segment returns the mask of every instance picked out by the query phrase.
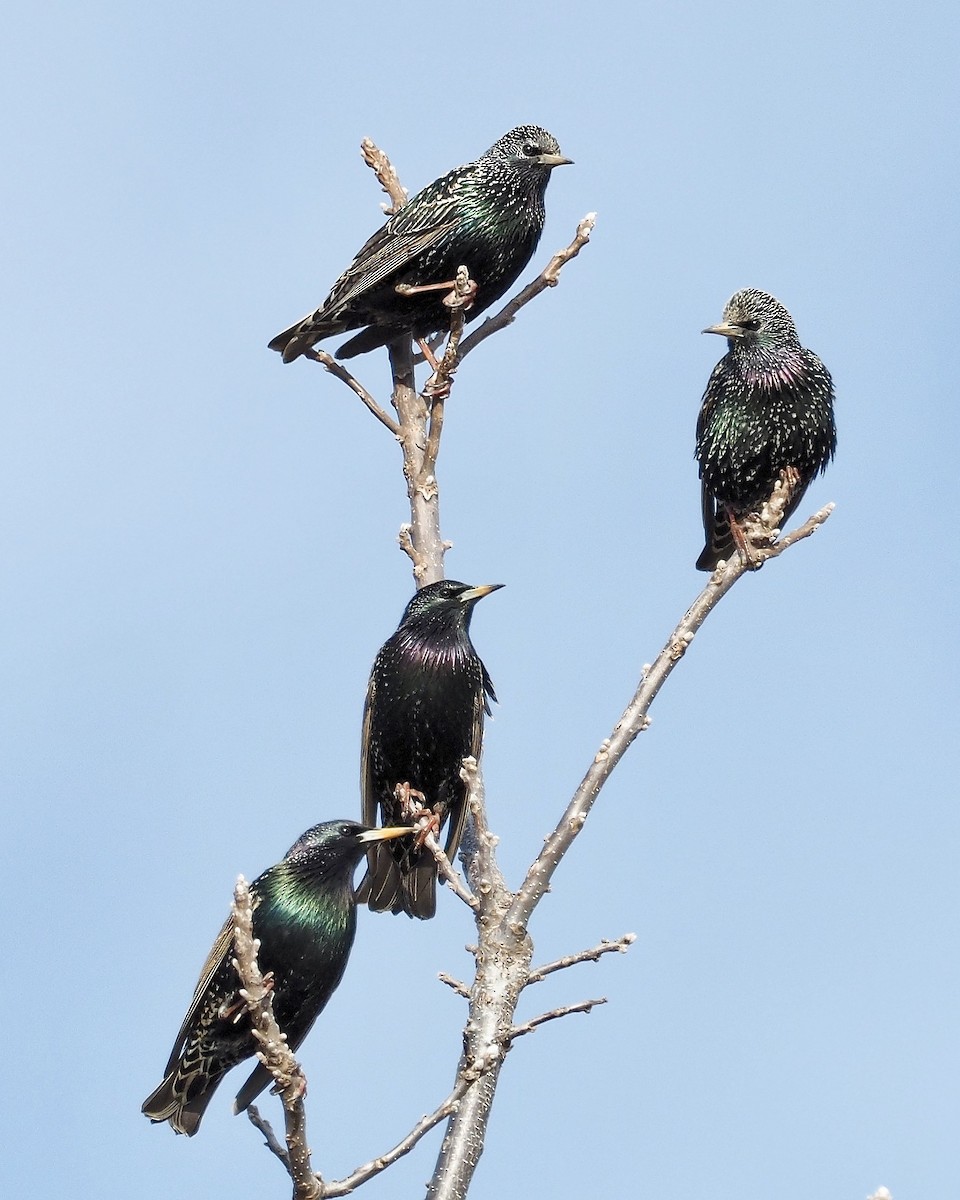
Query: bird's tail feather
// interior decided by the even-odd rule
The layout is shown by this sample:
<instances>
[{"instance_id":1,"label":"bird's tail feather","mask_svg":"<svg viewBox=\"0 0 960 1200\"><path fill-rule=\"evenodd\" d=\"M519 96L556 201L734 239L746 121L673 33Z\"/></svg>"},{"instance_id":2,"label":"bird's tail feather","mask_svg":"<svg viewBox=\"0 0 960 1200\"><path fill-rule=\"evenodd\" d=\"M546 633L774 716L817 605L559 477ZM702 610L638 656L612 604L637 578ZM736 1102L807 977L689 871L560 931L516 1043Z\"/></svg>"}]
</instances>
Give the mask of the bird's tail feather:
<instances>
[{"instance_id":1,"label":"bird's tail feather","mask_svg":"<svg viewBox=\"0 0 960 1200\"><path fill-rule=\"evenodd\" d=\"M318 323L315 314L310 314L273 338L268 344L269 349L281 352L284 363L290 363L312 347L317 342L342 330L343 326L336 323Z\"/></svg>"},{"instance_id":2,"label":"bird's tail feather","mask_svg":"<svg viewBox=\"0 0 960 1200\"><path fill-rule=\"evenodd\" d=\"M267 1086L273 1082L273 1077L270 1071L262 1064L258 1064L236 1095L233 1107L234 1115L245 1111Z\"/></svg>"},{"instance_id":3,"label":"bird's tail feather","mask_svg":"<svg viewBox=\"0 0 960 1200\"><path fill-rule=\"evenodd\" d=\"M395 914L405 912L410 916L425 920L434 917L436 909L436 866L432 856L427 855L423 862L401 868L385 843L371 845L368 851L368 869L357 890L357 902L367 904L372 911L389 911Z\"/></svg>"},{"instance_id":4,"label":"bird's tail feather","mask_svg":"<svg viewBox=\"0 0 960 1200\"><path fill-rule=\"evenodd\" d=\"M723 506L718 505L708 529L704 548L696 562L696 569L703 571L713 571L721 560L729 559L736 549L727 514Z\"/></svg>"},{"instance_id":5,"label":"bird's tail feather","mask_svg":"<svg viewBox=\"0 0 960 1200\"><path fill-rule=\"evenodd\" d=\"M176 1133L193 1136L199 1127L203 1115L216 1089L219 1079L194 1096L188 1097L191 1080L186 1080L174 1069L142 1104L142 1112L154 1122L168 1121Z\"/></svg>"}]
</instances>

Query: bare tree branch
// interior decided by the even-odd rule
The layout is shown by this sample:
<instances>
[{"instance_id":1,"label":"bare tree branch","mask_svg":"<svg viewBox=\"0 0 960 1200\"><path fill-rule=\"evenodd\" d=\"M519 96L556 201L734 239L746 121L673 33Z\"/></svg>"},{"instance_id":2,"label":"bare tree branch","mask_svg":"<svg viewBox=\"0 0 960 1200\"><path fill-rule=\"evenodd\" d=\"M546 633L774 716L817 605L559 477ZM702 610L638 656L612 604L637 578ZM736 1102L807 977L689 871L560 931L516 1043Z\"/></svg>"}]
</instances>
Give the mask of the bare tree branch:
<instances>
[{"instance_id":1,"label":"bare tree branch","mask_svg":"<svg viewBox=\"0 0 960 1200\"><path fill-rule=\"evenodd\" d=\"M532 970L528 977L527 986L540 982L549 975L587 961L597 962L605 954L616 952L625 953L636 940L636 934L628 933L615 940L603 939L600 944L592 948L562 958Z\"/></svg>"},{"instance_id":2,"label":"bare tree branch","mask_svg":"<svg viewBox=\"0 0 960 1200\"><path fill-rule=\"evenodd\" d=\"M303 356L319 363L330 373L343 382L357 395L372 414L396 437L400 437L400 428L396 421L381 407L373 397L348 370L328 353L314 348L303 351Z\"/></svg>"},{"instance_id":3,"label":"bare tree branch","mask_svg":"<svg viewBox=\"0 0 960 1200\"><path fill-rule=\"evenodd\" d=\"M287 1152L278 1140L270 1122L260 1114L258 1107L251 1103L246 1110L248 1118L252 1125L259 1130L264 1137L266 1146L283 1164L286 1170L290 1173L290 1161Z\"/></svg>"},{"instance_id":4,"label":"bare tree branch","mask_svg":"<svg viewBox=\"0 0 960 1200\"><path fill-rule=\"evenodd\" d=\"M443 558L447 547L440 536L439 491L434 472L424 470L425 455L428 439L427 427L429 416L428 400L416 391L410 339L403 336L389 345L390 360L394 383L393 402L400 419L400 443L403 455L403 467L411 513L409 529L409 548L405 547L413 563L414 577L418 588L444 578Z\"/></svg>"},{"instance_id":5,"label":"bare tree branch","mask_svg":"<svg viewBox=\"0 0 960 1200\"><path fill-rule=\"evenodd\" d=\"M557 867L579 833L594 802L607 779L634 740L649 724L648 710L663 684L686 651L706 618L742 575L752 567L738 554L728 561L720 564L701 593L684 615L650 668L645 670L633 697L608 738L604 740L556 828L546 840L543 849L531 866L508 915L517 926L525 928L536 905L546 890ZM827 520L834 507L831 503L811 517L801 527L759 552L760 562L776 557L798 541L809 536Z\"/></svg>"},{"instance_id":6,"label":"bare tree branch","mask_svg":"<svg viewBox=\"0 0 960 1200\"><path fill-rule=\"evenodd\" d=\"M521 309L546 289L558 285L560 271L566 262L577 256L582 248L588 243L596 222L596 213L588 213L579 224L574 238L568 246L554 255L539 277L524 288L497 313L488 318L461 343L459 354L461 362L467 354L488 337L512 324Z\"/></svg>"},{"instance_id":7,"label":"bare tree branch","mask_svg":"<svg viewBox=\"0 0 960 1200\"><path fill-rule=\"evenodd\" d=\"M408 195L407 189L401 185L396 171L386 154L381 151L371 139L365 137L361 143L361 154L366 164L373 169L383 190L391 200L391 206L383 206L386 215L391 216L405 205Z\"/></svg>"},{"instance_id":8,"label":"bare tree branch","mask_svg":"<svg viewBox=\"0 0 960 1200\"><path fill-rule=\"evenodd\" d=\"M524 930L518 938L502 921L512 898L495 858L496 839L487 826L483 781L475 758L465 758L461 775L467 785L469 814L460 854L480 906L476 916L480 944L476 950L477 971L472 987L458 1076L472 1073L476 1081L467 1090L456 1112L452 1115L427 1192L431 1200L447 1200L464 1197L484 1146L487 1123L512 1025L512 1017L529 971L533 945Z\"/></svg>"},{"instance_id":9,"label":"bare tree branch","mask_svg":"<svg viewBox=\"0 0 960 1200\"><path fill-rule=\"evenodd\" d=\"M421 1118L408 1135L389 1151L358 1168L344 1179L326 1184L322 1193L323 1199L345 1196L410 1152L423 1137L455 1111L471 1080L459 1079L450 1094L433 1113Z\"/></svg>"},{"instance_id":10,"label":"bare tree branch","mask_svg":"<svg viewBox=\"0 0 960 1200\"><path fill-rule=\"evenodd\" d=\"M438 972L438 979L463 998L470 999L470 989L466 984L444 972Z\"/></svg>"},{"instance_id":11,"label":"bare tree branch","mask_svg":"<svg viewBox=\"0 0 960 1200\"><path fill-rule=\"evenodd\" d=\"M294 1200L318 1200L322 1195L322 1182L312 1170L306 1131L306 1117L303 1101L307 1083L301 1068L278 1025L273 1012L271 990L266 985L257 963L259 940L254 938L252 907L249 886L241 875L236 882L232 910L235 952L234 965L242 984L241 993L250 1015L253 1032L261 1048L257 1056L272 1075L283 1105L287 1151L286 1165L294 1186ZM277 1153L269 1138L268 1145Z\"/></svg>"},{"instance_id":12,"label":"bare tree branch","mask_svg":"<svg viewBox=\"0 0 960 1200\"><path fill-rule=\"evenodd\" d=\"M515 1025L511 1028L509 1037L511 1042L519 1037L531 1032L540 1026L552 1020L576 1013L590 1013L594 1007L608 1003L606 997L602 997L555 1008L519 1025Z\"/></svg>"},{"instance_id":13,"label":"bare tree branch","mask_svg":"<svg viewBox=\"0 0 960 1200\"><path fill-rule=\"evenodd\" d=\"M466 886L437 840L436 835L431 832L426 834L424 838L424 843L436 859L439 873L454 893L472 910L476 910L480 906L477 898ZM427 825L427 817L417 824Z\"/></svg>"}]
</instances>

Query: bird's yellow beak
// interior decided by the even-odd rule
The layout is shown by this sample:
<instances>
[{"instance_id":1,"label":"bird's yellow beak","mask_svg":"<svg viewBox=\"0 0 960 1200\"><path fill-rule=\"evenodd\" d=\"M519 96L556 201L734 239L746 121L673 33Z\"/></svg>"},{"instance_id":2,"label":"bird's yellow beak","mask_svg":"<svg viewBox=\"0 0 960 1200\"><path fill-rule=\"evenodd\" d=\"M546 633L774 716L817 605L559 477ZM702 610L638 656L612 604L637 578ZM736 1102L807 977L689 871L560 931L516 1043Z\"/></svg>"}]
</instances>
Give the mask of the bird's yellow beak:
<instances>
[{"instance_id":1,"label":"bird's yellow beak","mask_svg":"<svg viewBox=\"0 0 960 1200\"><path fill-rule=\"evenodd\" d=\"M364 844L377 841L393 839L418 832L415 827L397 826L386 826L367 830L358 836L358 841Z\"/></svg>"},{"instance_id":2,"label":"bird's yellow beak","mask_svg":"<svg viewBox=\"0 0 960 1200\"><path fill-rule=\"evenodd\" d=\"M459 597L460 602L464 603L479 599L501 588L506 585L500 584L493 584L491 585L482 585L471 588L461 594Z\"/></svg>"},{"instance_id":3,"label":"bird's yellow beak","mask_svg":"<svg viewBox=\"0 0 960 1200\"><path fill-rule=\"evenodd\" d=\"M700 332L705 333L715 334L729 338L740 338L744 337L747 331L741 326L725 323L721 323L716 325L705 328Z\"/></svg>"}]
</instances>

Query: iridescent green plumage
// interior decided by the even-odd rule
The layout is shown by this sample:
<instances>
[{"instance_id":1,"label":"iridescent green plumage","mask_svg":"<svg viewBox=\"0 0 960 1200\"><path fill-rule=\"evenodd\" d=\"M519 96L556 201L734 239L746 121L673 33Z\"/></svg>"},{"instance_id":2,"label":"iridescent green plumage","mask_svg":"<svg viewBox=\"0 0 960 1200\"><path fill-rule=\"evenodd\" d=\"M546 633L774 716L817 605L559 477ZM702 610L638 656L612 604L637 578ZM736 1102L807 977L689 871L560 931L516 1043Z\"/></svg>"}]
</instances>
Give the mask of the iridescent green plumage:
<instances>
[{"instance_id":1,"label":"iridescent green plumage","mask_svg":"<svg viewBox=\"0 0 960 1200\"><path fill-rule=\"evenodd\" d=\"M342 978L355 935L356 909L353 874L369 842L401 835L405 830L371 830L350 821L331 821L314 826L302 835L280 863L263 872L251 885L255 937L260 938L259 965L264 975L273 974L273 1011L291 1049L296 1051ZM169 1059L164 1080L142 1105L142 1110L152 1121L169 1121L175 1131L192 1137L214 1092L226 1072L255 1053L256 1047L236 970L233 965L233 924L227 919L208 957ZM236 1097L234 1112L243 1111L271 1081L267 1068L258 1064Z\"/></svg>"},{"instance_id":2,"label":"iridescent green plumage","mask_svg":"<svg viewBox=\"0 0 960 1200\"><path fill-rule=\"evenodd\" d=\"M737 292L726 305L722 322L703 331L726 336L729 351L713 370L704 395L697 425L696 456L700 464L703 521L706 543L696 565L700 570L711 570L736 550L731 525L762 506L770 496L783 471L792 469L797 479L783 520L795 511L812 479L826 468L836 449L832 378L818 356L801 346L790 312L772 296L755 288Z\"/></svg>"},{"instance_id":3,"label":"iridescent green plumage","mask_svg":"<svg viewBox=\"0 0 960 1200\"><path fill-rule=\"evenodd\" d=\"M503 295L528 263L540 239L545 219L544 195L553 167L567 163L554 136L538 126L520 126L508 132L478 159L457 168L428 185L396 212L363 246L320 307L275 337L268 345L290 363L316 343L327 337L368 326L337 349L338 358L348 358L386 344L403 333L419 338L449 328L451 311L442 304L442 290L401 297L396 290L398 283L415 287L452 281L460 265L466 266L478 289L466 319L471 320Z\"/></svg>"},{"instance_id":4,"label":"iridescent green plumage","mask_svg":"<svg viewBox=\"0 0 960 1200\"><path fill-rule=\"evenodd\" d=\"M500 585L474 587L447 579L422 588L410 601L397 630L378 652L370 675L363 723L361 777L363 821L372 825L381 813L385 825L404 824L408 819L395 792L399 784L424 794L426 806L433 810L441 826L449 820L444 851L452 858L459 844L466 815L466 788L459 775L464 756L480 757L485 713L489 713L487 698L496 699L491 681L469 638L469 626L474 603ZM358 890L358 899L375 911L405 912L424 920L434 916L437 868L431 852L413 842L371 847L368 853L368 871Z\"/></svg>"}]
</instances>

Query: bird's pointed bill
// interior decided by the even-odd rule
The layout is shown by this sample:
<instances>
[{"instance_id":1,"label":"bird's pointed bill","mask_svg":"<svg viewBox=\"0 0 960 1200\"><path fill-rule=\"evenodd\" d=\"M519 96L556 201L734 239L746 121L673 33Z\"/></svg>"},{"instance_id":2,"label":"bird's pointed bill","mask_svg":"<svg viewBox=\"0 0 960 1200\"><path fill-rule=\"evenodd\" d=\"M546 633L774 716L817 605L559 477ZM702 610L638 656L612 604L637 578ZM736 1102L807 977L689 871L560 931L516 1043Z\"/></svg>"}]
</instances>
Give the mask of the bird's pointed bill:
<instances>
[{"instance_id":1,"label":"bird's pointed bill","mask_svg":"<svg viewBox=\"0 0 960 1200\"><path fill-rule=\"evenodd\" d=\"M552 168L563 165L573 165L574 161L562 155L553 153L543 153L534 160L540 165Z\"/></svg>"},{"instance_id":2,"label":"bird's pointed bill","mask_svg":"<svg viewBox=\"0 0 960 1200\"><path fill-rule=\"evenodd\" d=\"M458 598L461 603L465 603L482 598L499 589L506 585L500 584L492 584L488 585L480 585L469 589L460 594Z\"/></svg>"},{"instance_id":3,"label":"bird's pointed bill","mask_svg":"<svg viewBox=\"0 0 960 1200\"><path fill-rule=\"evenodd\" d=\"M358 835L358 841L363 844L393 839L417 832L416 828L411 826L386 826L381 828L369 829Z\"/></svg>"},{"instance_id":4,"label":"bird's pointed bill","mask_svg":"<svg viewBox=\"0 0 960 1200\"><path fill-rule=\"evenodd\" d=\"M729 338L739 338L744 337L747 331L743 326L727 323L721 323L705 328L700 332L719 335Z\"/></svg>"}]
</instances>

